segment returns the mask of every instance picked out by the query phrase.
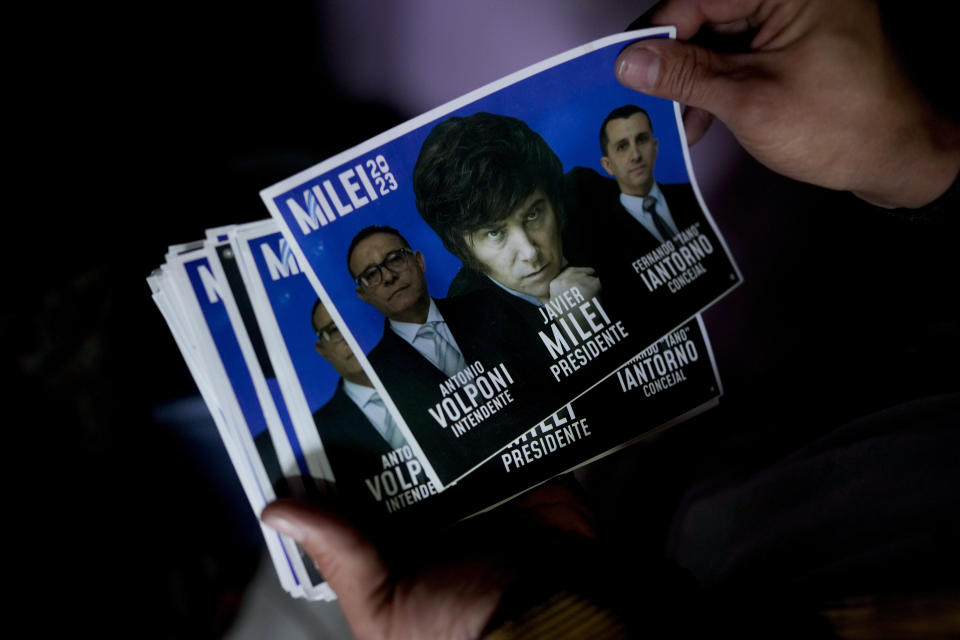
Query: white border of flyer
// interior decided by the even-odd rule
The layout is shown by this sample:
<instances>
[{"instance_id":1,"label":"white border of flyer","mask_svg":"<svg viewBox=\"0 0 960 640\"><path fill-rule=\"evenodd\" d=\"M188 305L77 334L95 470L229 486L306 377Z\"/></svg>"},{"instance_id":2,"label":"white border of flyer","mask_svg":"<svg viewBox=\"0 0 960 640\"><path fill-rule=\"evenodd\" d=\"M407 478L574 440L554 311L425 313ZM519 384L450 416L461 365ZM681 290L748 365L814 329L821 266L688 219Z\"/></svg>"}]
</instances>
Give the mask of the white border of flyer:
<instances>
[{"instance_id":1,"label":"white border of flyer","mask_svg":"<svg viewBox=\"0 0 960 640\"><path fill-rule=\"evenodd\" d=\"M614 61L622 48L640 39L676 37L673 27L626 33L602 39L529 67L420 116L260 192L322 304L350 346L404 438L436 487L447 488L491 459L535 426L612 376L623 365L741 284L742 276L705 205L693 174L678 104L626 89L615 78ZM625 145L645 148L631 159L620 153L621 131ZM646 132L636 133L627 123L646 121ZM637 175L649 192L636 192L633 180ZM318 120L317 129L341 125Z\"/></svg>"}]
</instances>

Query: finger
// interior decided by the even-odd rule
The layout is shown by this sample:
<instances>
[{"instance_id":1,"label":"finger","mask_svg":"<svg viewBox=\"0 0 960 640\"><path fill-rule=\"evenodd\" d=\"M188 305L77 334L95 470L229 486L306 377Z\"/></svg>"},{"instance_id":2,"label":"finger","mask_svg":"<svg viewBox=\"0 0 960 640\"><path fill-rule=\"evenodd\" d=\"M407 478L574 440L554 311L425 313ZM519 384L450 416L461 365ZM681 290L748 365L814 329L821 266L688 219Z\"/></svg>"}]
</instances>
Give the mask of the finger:
<instances>
[{"instance_id":1,"label":"finger","mask_svg":"<svg viewBox=\"0 0 960 640\"><path fill-rule=\"evenodd\" d=\"M705 134L713 122L713 116L705 110L695 107L688 106L683 113L683 121L688 145L691 146L701 139Z\"/></svg>"},{"instance_id":2,"label":"finger","mask_svg":"<svg viewBox=\"0 0 960 640\"><path fill-rule=\"evenodd\" d=\"M354 629L372 621L375 613L382 605L387 592L388 571L375 547L353 526L334 514L292 500L279 500L266 506L261 515L261 520L273 529L296 540L313 560L338 597L344 613Z\"/></svg>"},{"instance_id":3,"label":"finger","mask_svg":"<svg viewBox=\"0 0 960 640\"><path fill-rule=\"evenodd\" d=\"M649 15L650 24L655 26L672 25L677 26L677 39L688 40L705 24L722 25L748 20L756 25L755 15L762 10L767 3L763 0L667 0Z\"/></svg>"},{"instance_id":4,"label":"finger","mask_svg":"<svg viewBox=\"0 0 960 640\"><path fill-rule=\"evenodd\" d=\"M636 43L627 48L618 56L615 67L618 78L624 85L647 94L669 99L707 111L723 119L728 105L735 99L737 87L729 80L726 73L731 66L726 56L694 45L666 39L652 39Z\"/></svg>"},{"instance_id":5,"label":"finger","mask_svg":"<svg viewBox=\"0 0 960 640\"><path fill-rule=\"evenodd\" d=\"M709 26L716 33L726 35L740 34L750 30L753 26L745 17L731 22L720 23Z\"/></svg>"}]
</instances>

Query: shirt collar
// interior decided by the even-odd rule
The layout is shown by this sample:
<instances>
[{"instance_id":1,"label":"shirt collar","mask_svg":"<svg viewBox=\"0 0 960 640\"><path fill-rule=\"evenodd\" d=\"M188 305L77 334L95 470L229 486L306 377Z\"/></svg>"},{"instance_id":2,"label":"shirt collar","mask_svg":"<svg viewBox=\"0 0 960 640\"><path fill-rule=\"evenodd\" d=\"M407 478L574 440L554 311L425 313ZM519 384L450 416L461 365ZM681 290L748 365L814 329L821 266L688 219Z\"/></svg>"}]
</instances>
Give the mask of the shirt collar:
<instances>
[{"instance_id":1,"label":"shirt collar","mask_svg":"<svg viewBox=\"0 0 960 640\"><path fill-rule=\"evenodd\" d=\"M343 388L348 397L359 407L365 406L369 401L371 396L376 392L374 388L362 385L343 379Z\"/></svg>"},{"instance_id":2,"label":"shirt collar","mask_svg":"<svg viewBox=\"0 0 960 640\"><path fill-rule=\"evenodd\" d=\"M392 330L398 335L406 340L407 342L412 343L416 336L418 331L423 324L396 321L391 319L389 322ZM432 298L431 299L428 314L426 322L444 321L444 319Z\"/></svg>"},{"instance_id":3,"label":"shirt collar","mask_svg":"<svg viewBox=\"0 0 960 640\"><path fill-rule=\"evenodd\" d=\"M645 215L647 212L643 210L643 201L646 196L634 196L621 192L621 202L632 210L643 212ZM647 196L652 196L656 198L658 206L665 204L665 199L657 183L654 182Z\"/></svg>"},{"instance_id":4,"label":"shirt collar","mask_svg":"<svg viewBox=\"0 0 960 640\"><path fill-rule=\"evenodd\" d=\"M531 295L513 290L505 286L488 275L486 277L497 286L509 294L524 300L538 307L542 305L539 299Z\"/></svg>"}]
</instances>

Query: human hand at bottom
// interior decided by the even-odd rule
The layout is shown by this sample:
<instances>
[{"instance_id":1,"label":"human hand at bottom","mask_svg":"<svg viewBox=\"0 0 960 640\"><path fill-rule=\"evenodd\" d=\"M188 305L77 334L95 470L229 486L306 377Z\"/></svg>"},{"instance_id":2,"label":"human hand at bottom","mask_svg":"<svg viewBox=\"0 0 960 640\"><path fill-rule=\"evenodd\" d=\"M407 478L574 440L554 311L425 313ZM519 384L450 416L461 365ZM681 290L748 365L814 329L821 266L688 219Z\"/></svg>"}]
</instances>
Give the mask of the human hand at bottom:
<instances>
[{"instance_id":1,"label":"human hand at bottom","mask_svg":"<svg viewBox=\"0 0 960 640\"><path fill-rule=\"evenodd\" d=\"M402 546L407 559L390 559L350 522L327 509L295 501L277 501L267 506L260 517L266 524L297 541L313 560L338 597L347 620L357 638L477 638L484 631L504 597L507 588L538 563L550 562L549 554L572 541L586 542L595 538L591 513L568 488L558 484L544 486L501 508L459 524L447 531L418 532L416 540Z\"/></svg>"}]
</instances>

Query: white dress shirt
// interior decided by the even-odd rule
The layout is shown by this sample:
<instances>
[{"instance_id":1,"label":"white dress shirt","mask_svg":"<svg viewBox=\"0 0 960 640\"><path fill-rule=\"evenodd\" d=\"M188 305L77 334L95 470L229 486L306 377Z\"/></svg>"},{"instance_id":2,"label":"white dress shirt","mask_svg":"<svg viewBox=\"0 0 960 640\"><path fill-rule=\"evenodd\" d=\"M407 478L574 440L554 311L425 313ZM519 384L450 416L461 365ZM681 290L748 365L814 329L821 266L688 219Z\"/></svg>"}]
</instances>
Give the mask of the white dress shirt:
<instances>
[{"instance_id":1,"label":"white dress shirt","mask_svg":"<svg viewBox=\"0 0 960 640\"><path fill-rule=\"evenodd\" d=\"M656 228L650 213L643 209L644 197L629 195L621 192L620 197L621 203L627 211L633 217L656 238L661 242L665 241ZM666 223L675 235L679 231L670 212L666 199L658 185L654 183L648 195L656 198L656 212Z\"/></svg>"},{"instance_id":2,"label":"white dress shirt","mask_svg":"<svg viewBox=\"0 0 960 640\"><path fill-rule=\"evenodd\" d=\"M422 336L416 337L423 324L394 321L390 320L390 327L395 333L413 347L430 362L442 370L443 368L437 358L436 347L435 343L431 340ZM463 358L463 352L454 338L433 299L431 297L429 310L426 322L439 322L436 326L437 333L449 342Z\"/></svg>"},{"instance_id":3,"label":"white dress shirt","mask_svg":"<svg viewBox=\"0 0 960 640\"><path fill-rule=\"evenodd\" d=\"M345 393L357 406L380 435L394 448L399 448L405 445L406 441L395 422L391 421L396 434L392 438L388 431L388 412L382 400L378 403L370 401L375 397L380 398L375 388L360 385L344 379L343 388Z\"/></svg>"},{"instance_id":4,"label":"white dress shirt","mask_svg":"<svg viewBox=\"0 0 960 640\"><path fill-rule=\"evenodd\" d=\"M343 389L347 396L354 402L380 434L384 435L385 431L386 409L378 406L369 402L371 398L376 392L375 388L360 385L344 379L343 382Z\"/></svg>"}]
</instances>

